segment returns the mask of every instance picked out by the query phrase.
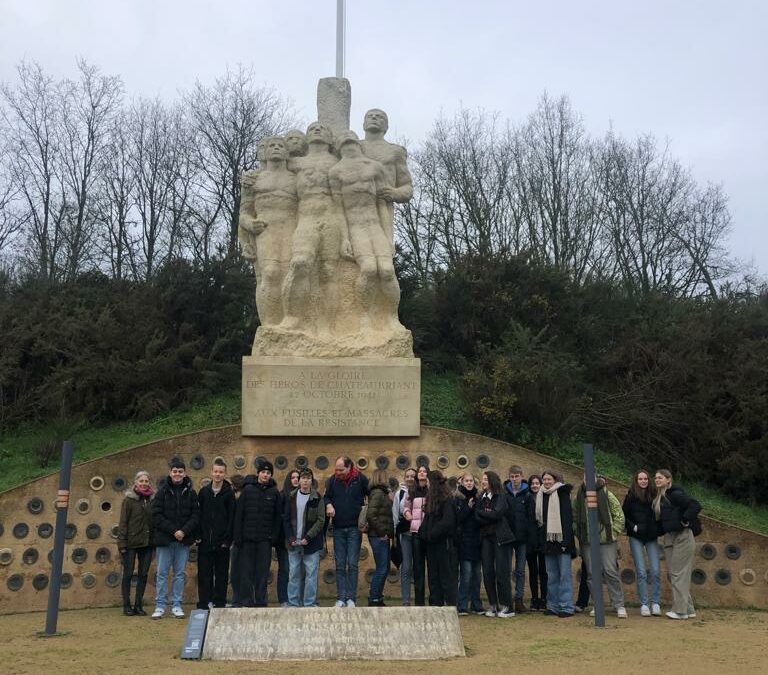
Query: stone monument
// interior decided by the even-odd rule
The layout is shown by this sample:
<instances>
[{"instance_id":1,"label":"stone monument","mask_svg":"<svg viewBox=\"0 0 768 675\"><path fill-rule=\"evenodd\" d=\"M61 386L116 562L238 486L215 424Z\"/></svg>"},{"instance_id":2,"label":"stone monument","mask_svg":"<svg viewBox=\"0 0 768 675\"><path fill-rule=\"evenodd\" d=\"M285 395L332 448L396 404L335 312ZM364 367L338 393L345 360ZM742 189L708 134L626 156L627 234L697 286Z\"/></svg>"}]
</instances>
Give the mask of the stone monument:
<instances>
[{"instance_id":1,"label":"stone monument","mask_svg":"<svg viewBox=\"0 0 768 675\"><path fill-rule=\"evenodd\" d=\"M420 361L413 356L412 335L398 321L400 291L393 263L394 246L393 231L394 202L405 203L413 196L405 149L384 139L389 123L385 111L371 108L363 119L364 141L349 129L351 89L346 78L323 78L318 85L318 119L303 133L294 129L281 138L265 138L259 145L260 169L243 173L239 235L244 255L253 262L256 274L256 301L260 322L250 356L243 357L242 426L244 436L419 436L420 415Z\"/></svg>"}]
</instances>

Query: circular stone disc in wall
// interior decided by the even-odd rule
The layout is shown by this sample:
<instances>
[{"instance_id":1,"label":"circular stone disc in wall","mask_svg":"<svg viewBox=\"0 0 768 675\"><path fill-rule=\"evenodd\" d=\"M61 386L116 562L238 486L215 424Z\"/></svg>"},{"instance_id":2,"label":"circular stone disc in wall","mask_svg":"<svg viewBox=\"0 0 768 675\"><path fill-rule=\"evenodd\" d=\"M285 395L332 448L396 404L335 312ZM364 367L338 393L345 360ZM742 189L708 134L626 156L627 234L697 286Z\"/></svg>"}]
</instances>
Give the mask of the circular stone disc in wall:
<instances>
[{"instance_id":1,"label":"circular stone disc in wall","mask_svg":"<svg viewBox=\"0 0 768 675\"><path fill-rule=\"evenodd\" d=\"M77 501L76 505L76 509L79 514L84 515L90 512L91 507L90 502L87 498L82 498Z\"/></svg>"},{"instance_id":2,"label":"circular stone disc in wall","mask_svg":"<svg viewBox=\"0 0 768 675\"><path fill-rule=\"evenodd\" d=\"M399 470L404 471L409 467L410 461L409 457L402 454L397 457L395 462L396 466Z\"/></svg>"},{"instance_id":3,"label":"circular stone disc in wall","mask_svg":"<svg viewBox=\"0 0 768 675\"><path fill-rule=\"evenodd\" d=\"M98 539L101 535L102 531L101 526L96 523L90 523L86 528L85 532L87 538L91 540Z\"/></svg>"},{"instance_id":4,"label":"circular stone disc in wall","mask_svg":"<svg viewBox=\"0 0 768 675\"><path fill-rule=\"evenodd\" d=\"M244 469L246 465L246 458L242 455L236 455L233 460L233 464L235 469L240 470Z\"/></svg>"},{"instance_id":5,"label":"circular stone disc in wall","mask_svg":"<svg viewBox=\"0 0 768 675\"><path fill-rule=\"evenodd\" d=\"M27 509L31 514L36 515L40 514L44 508L44 504L43 500L38 497L32 497L27 503Z\"/></svg>"},{"instance_id":6,"label":"circular stone disc in wall","mask_svg":"<svg viewBox=\"0 0 768 675\"><path fill-rule=\"evenodd\" d=\"M190 461L191 468L194 470L200 470L204 467L205 463L204 457L200 454L195 454Z\"/></svg>"},{"instance_id":7,"label":"circular stone disc in wall","mask_svg":"<svg viewBox=\"0 0 768 675\"><path fill-rule=\"evenodd\" d=\"M715 558L717 554L717 550L715 546L709 543L704 543L700 548L700 556L706 560L711 560Z\"/></svg>"},{"instance_id":8,"label":"circular stone disc in wall","mask_svg":"<svg viewBox=\"0 0 768 675\"><path fill-rule=\"evenodd\" d=\"M72 523L67 523L64 533L64 539L69 540L74 539L77 533L77 526Z\"/></svg>"},{"instance_id":9,"label":"circular stone disc in wall","mask_svg":"<svg viewBox=\"0 0 768 675\"><path fill-rule=\"evenodd\" d=\"M722 568L716 571L715 576L715 581L718 585L725 586L730 584L732 579L730 571L726 569Z\"/></svg>"},{"instance_id":10,"label":"circular stone disc in wall","mask_svg":"<svg viewBox=\"0 0 768 675\"><path fill-rule=\"evenodd\" d=\"M697 568L692 570L691 577L691 582L696 585L702 585L706 583L707 577L706 572L701 569Z\"/></svg>"},{"instance_id":11,"label":"circular stone disc in wall","mask_svg":"<svg viewBox=\"0 0 768 675\"><path fill-rule=\"evenodd\" d=\"M6 584L8 589L13 592L20 591L24 584L24 576L20 574L14 574L7 578Z\"/></svg>"},{"instance_id":12,"label":"circular stone disc in wall","mask_svg":"<svg viewBox=\"0 0 768 675\"><path fill-rule=\"evenodd\" d=\"M95 491L99 491L104 488L105 482L103 476L95 475L90 479L89 484L91 490Z\"/></svg>"},{"instance_id":13,"label":"circular stone disc in wall","mask_svg":"<svg viewBox=\"0 0 768 675\"><path fill-rule=\"evenodd\" d=\"M60 582L62 589L66 589L71 587L73 582L73 577L71 573L66 572L62 573Z\"/></svg>"},{"instance_id":14,"label":"circular stone disc in wall","mask_svg":"<svg viewBox=\"0 0 768 675\"><path fill-rule=\"evenodd\" d=\"M100 547L95 554L95 558L98 562L103 564L108 563L111 559L111 552L108 548L104 547Z\"/></svg>"},{"instance_id":15,"label":"circular stone disc in wall","mask_svg":"<svg viewBox=\"0 0 768 675\"><path fill-rule=\"evenodd\" d=\"M81 580L83 587L87 589L91 589L95 586L96 582L96 578L94 574L89 572L82 575Z\"/></svg>"},{"instance_id":16,"label":"circular stone disc in wall","mask_svg":"<svg viewBox=\"0 0 768 675\"><path fill-rule=\"evenodd\" d=\"M38 525L37 532L38 536L42 539L46 539L51 537L54 531L53 525L49 523L42 523Z\"/></svg>"},{"instance_id":17,"label":"circular stone disc in wall","mask_svg":"<svg viewBox=\"0 0 768 675\"><path fill-rule=\"evenodd\" d=\"M121 581L121 577L119 573L114 570L106 575L105 582L106 586L113 588L117 587Z\"/></svg>"},{"instance_id":18,"label":"circular stone disc in wall","mask_svg":"<svg viewBox=\"0 0 768 675\"><path fill-rule=\"evenodd\" d=\"M326 470L329 465L329 461L327 457L323 455L321 455L316 458L315 463L316 468L322 471Z\"/></svg>"},{"instance_id":19,"label":"circular stone disc in wall","mask_svg":"<svg viewBox=\"0 0 768 675\"><path fill-rule=\"evenodd\" d=\"M39 573L33 577L32 585L36 590L41 591L47 587L49 582L48 575L43 573Z\"/></svg>"},{"instance_id":20,"label":"circular stone disc in wall","mask_svg":"<svg viewBox=\"0 0 768 675\"><path fill-rule=\"evenodd\" d=\"M35 547L30 547L25 550L22 556L23 563L29 565L33 565L38 561L39 555L38 551Z\"/></svg>"},{"instance_id":21,"label":"circular stone disc in wall","mask_svg":"<svg viewBox=\"0 0 768 675\"><path fill-rule=\"evenodd\" d=\"M7 566L11 564L13 560L13 553L12 549L8 548L0 549L0 566Z\"/></svg>"},{"instance_id":22,"label":"circular stone disc in wall","mask_svg":"<svg viewBox=\"0 0 768 675\"><path fill-rule=\"evenodd\" d=\"M28 535L29 531L29 526L25 522L20 522L15 524L12 531L13 535L16 539L23 539Z\"/></svg>"},{"instance_id":23,"label":"circular stone disc in wall","mask_svg":"<svg viewBox=\"0 0 768 675\"><path fill-rule=\"evenodd\" d=\"M750 586L755 584L757 580L757 575L753 569L745 568L739 571L739 578L741 582L745 585Z\"/></svg>"},{"instance_id":24,"label":"circular stone disc in wall","mask_svg":"<svg viewBox=\"0 0 768 675\"><path fill-rule=\"evenodd\" d=\"M741 548L737 545L732 543L726 545L725 550L725 554L728 559L733 560L738 560L741 556Z\"/></svg>"},{"instance_id":25,"label":"circular stone disc in wall","mask_svg":"<svg viewBox=\"0 0 768 675\"><path fill-rule=\"evenodd\" d=\"M459 455L456 460L457 466L461 469L466 469L469 465L469 459L467 455Z\"/></svg>"},{"instance_id":26,"label":"circular stone disc in wall","mask_svg":"<svg viewBox=\"0 0 768 675\"><path fill-rule=\"evenodd\" d=\"M389 466L389 459L384 455L380 455L375 459L376 467L381 470L387 470Z\"/></svg>"},{"instance_id":27,"label":"circular stone disc in wall","mask_svg":"<svg viewBox=\"0 0 768 675\"><path fill-rule=\"evenodd\" d=\"M122 492L126 490L128 484L126 478L122 476L115 476L112 481L112 489L118 492Z\"/></svg>"}]
</instances>

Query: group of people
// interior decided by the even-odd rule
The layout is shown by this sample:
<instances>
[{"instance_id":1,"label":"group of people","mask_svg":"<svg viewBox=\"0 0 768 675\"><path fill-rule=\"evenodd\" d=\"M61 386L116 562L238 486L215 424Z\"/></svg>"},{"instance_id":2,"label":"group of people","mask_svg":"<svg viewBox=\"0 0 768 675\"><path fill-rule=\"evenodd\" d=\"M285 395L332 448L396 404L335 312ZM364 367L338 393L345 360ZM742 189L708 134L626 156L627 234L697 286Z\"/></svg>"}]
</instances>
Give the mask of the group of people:
<instances>
[{"instance_id":1,"label":"group of people","mask_svg":"<svg viewBox=\"0 0 768 675\"><path fill-rule=\"evenodd\" d=\"M524 478L521 466L512 465L504 482L496 472L484 471L479 480L468 471L453 479L425 466L405 470L402 483L379 468L368 479L347 456L340 456L321 496L311 468L290 470L279 490L271 462L261 458L255 475L226 477L227 466L221 458L214 459L210 481L196 494L182 460L173 458L155 493L148 472L139 471L122 504L118 543L123 560L123 610L125 615L144 615L143 598L153 551L157 554L156 600L152 618L163 618L168 606L168 575L172 572L171 613L183 618L182 600L190 545L198 544L198 608L225 607L231 585L231 607L266 607L273 548L277 559L277 598L282 607L317 607L318 570L327 535L332 535L335 562L336 608L357 606L358 566L363 536L367 536L375 564L367 599L368 606L384 606L384 585L392 564L399 568L401 604L456 606L459 615L476 614L504 619L531 610L566 619L586 607L592 588L592 561L587 523L587 492L584 482L575 490L554 470ZM610 601L619 619L628 617L618 567L618 539L627 534L634 563L641 616L661 616L660 546L667 562L674 603L665 616L677 620L696 617L690 589L695 536L701 532L699 503L673 483L671 472L637 470L622 504L599 476L596 483L600 559ZM575 603L571 564L580 554L582 561L582 587ZM526 566L530 591L529 606L524 603ZM134 602L129 597L135 567L137 580ZM481 597L481 581L486 591L487 607Z\"/></svg>"}]
</instances>

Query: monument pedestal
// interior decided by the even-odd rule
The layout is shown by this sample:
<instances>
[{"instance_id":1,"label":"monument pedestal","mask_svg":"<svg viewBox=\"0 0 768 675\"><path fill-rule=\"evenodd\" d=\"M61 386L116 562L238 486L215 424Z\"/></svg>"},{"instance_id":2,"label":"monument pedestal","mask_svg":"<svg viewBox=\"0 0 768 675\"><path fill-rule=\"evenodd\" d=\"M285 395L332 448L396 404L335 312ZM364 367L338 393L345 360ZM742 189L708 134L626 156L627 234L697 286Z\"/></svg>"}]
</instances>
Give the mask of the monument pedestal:
<instances>
[{"instance_id":1,"label":"monument pedestal","mask_svg":"<svg viewBox=\"0 0 768 675\"><path fill-rule=\"evenodd\" d=\"M309 358L282 356L252 356L243 358L242 399L242 434L248 436L418 436L420 432L420 360L415 358Z\"/></svg>"}]
</instances>

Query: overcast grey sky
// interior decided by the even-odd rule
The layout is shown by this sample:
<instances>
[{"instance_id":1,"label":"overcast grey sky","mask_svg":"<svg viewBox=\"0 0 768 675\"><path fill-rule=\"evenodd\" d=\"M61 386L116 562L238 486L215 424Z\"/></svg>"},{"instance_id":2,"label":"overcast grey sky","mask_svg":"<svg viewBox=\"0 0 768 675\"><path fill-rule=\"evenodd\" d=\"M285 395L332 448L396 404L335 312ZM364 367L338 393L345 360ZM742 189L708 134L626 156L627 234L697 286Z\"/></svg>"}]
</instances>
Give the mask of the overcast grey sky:
<instances>
[{"instance_id":1,"label":"overcast grey sky","mask_svg":"<svg viewBox=\"0 0 768 675\"><path fill-rule=\"evenodd\" d=\"M729 245L733 256L755 263L763 275L768 274L768 238L765 200L768 170L768 3L764 0L557 0L535 3L518 0L347 0L347 75L353 88L353 126L360 131L362 114L369 107L380 107L389 112L392 138L422 139L440 112L450 115L461 106L497 111L516 123L532 112L541 93L568 94L591 134L601 135L610 123L625 137L647 132L671 141L672 154L690 167L698 181L722 182L729 196L734 229ZM127 94L171 98L198 79L209 81L237 63L252 65L258 79L291 98L304 120L314 120L316 80L335 73L335 0L0 0L0 80L12 80L17 61L34 58L53 76L73 75L77 55L124 79Z\"/></svg>"}]
</instances>

